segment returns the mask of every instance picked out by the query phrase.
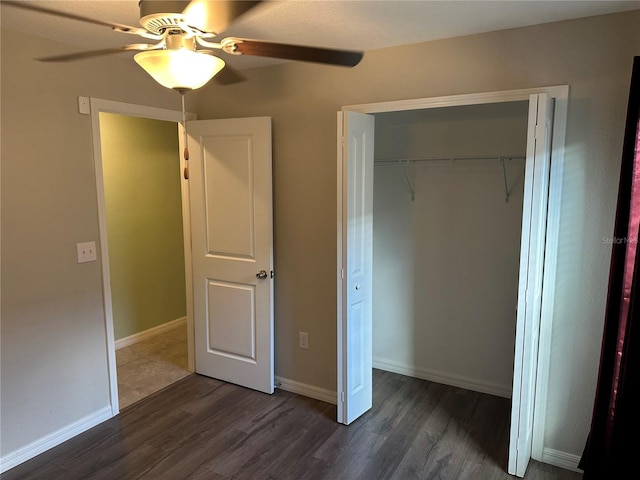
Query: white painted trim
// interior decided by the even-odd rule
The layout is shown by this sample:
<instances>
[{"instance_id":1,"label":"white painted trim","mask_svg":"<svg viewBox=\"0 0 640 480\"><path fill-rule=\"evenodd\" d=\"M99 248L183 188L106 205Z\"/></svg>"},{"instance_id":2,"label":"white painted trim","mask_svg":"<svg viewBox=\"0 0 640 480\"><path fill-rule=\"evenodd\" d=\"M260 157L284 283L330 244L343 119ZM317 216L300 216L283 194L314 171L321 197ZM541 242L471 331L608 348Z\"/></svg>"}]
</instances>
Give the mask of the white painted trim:
<instances>
[{"instance_id":1,"label":"white painted trim","mask_svg":"<svg viewBox=\"0 0 640 480\"><path fill-rule=\"evenodd\" d=\"M531 457L542 462L544 446L544 434L546 426L546 416L551 353L552 331L556 284L557 258L559 240L563 180L564 174L564 158L569 92L569 86L556 87L552 144L551 165L549 185L547 221L547 235L546 240L540 327L537 366L536 388L534 402L534 408L532 450Z\"/></svg>"},{"instance_id":2,"label":"white painted trim","mask_svg":"<svg viewBox=\"0 0 640 480\"><path fill-rule=\"evenodd\" d=\"M344 227L343 223L345 218L343 197L344 187L343 142L343 127L344 121L342 112L337 112L337 225L337 268L336 272L337 292L337 346L338 350L337 361L337 398L343 399L337 405L337 423L344 423L346 418L345 411L346 372L345 371L346 364L343 360L346 356L346 344L344 338L346 312L344 308L345 303L343 298L344 286L344 262L343 243L344 239L343 232Z\"/></svg>"},{"instance_id":3,"label":"white painted trim","mask_svg":"<svg viewBox=\"0 0 640 480\"><path fill-rule=\"evenodd\" d=\"M185 288L187 296L186 308L187 318L187 342L188 364L188 370L195 372L195 330L193 310L193 288L191 238L191 219L189 203L190 189L189 182L181 173L181 187L183 230L185 269ZM186 146L184 143L184 127L178 122L179 146L180 152L183 152ZM186 159L180 154L180 160L181 166L180 171L183 172L187 165Z\"/></svg>"},{"instance_id":4,"label":"white painted trim","mask_svg":"<svg viewBox=\"0 0 640 480\"><path fill-rule=\"evenodd\" d=\"M103 288L103 297L105 312L105 323L111 409L114 416L119 413L119 407L113 317L108 248L105 200L100 128L100 113L104 112L160 120L170 121L178 123L182 121L182 112L95 98L90 99L92 127L93 153L95 169L99 229L100 235L100 253ZM187 306L187 317L193 311L189 306L193 299L190 281L186 282ZM188 318L188 339L193 337L193 320ZM193 359L193 340L187 342L189 359ZM186 270L190 271L191 265L185 256ZM186 119L191 120L196 118L195 114L189 113ZM190 239L185 238L185 251L190 245ZM187 222L189 218L183 216L183 222ZM183 200L183 214L186 207ZM185 227L184 231L191 231Z\"/></svg>"},{"instance_id":5,"label":"white painted trim","mask_svg":"<svg viewBox=\"0 0 640 480\"><path fill-rule=\"evenodd\" d=\"M581 457L577 455L564 452L548 448L544 448L542 456L540 461L544 463L559 467L564 469L582 473L582 469L577 468Z\"/></svg>"},{"instance_id":6,"label":"white painted trim","mask_svg":"<svg viewBox=\"0 0 640 480\"><path fill-rule=\"evenodd\" d=\"M148 329L117 340L115 342L115 349L117 350L140 342L159 335L182 326L187 326L187 317L185 316Z\"/></svg>"},{"instance_id":7,"label":"white painted trim","mask_svg":"<svg viewBox=\"0 0 640 480\"><path fill-rule=\"evenodd\" d=\"M465 389L511 399L512 391L511 383L502 385L495 383L483 381L478 379L420 367L378 357L373 357L373 367L382 370L408 376Z\"/></svg>"},{"instance_id":8,"label":"white painted trim","mask_svg":"<svg viewBox=\"0 0 640 480\"><path fill-rule=\"evenodd\" d=\"M374 103L343 106L341 111L353 111L363 113L377 113L403 111L432 108L459 106L529 100L530 94L546 93L553 98L563 97L569 86L563 85L561 86L554 86L503 91L488 92L424 98Z\"/></svg>"},{"instance_id":9,"label":"white painted trim","mask_svg":"<svg viewBox=\"0 0 640 480\"><path fill-rule=\"evenodd\" d=\"M86 416L58 430L39 439L0 458L0 473L3 473L16 466L70 439L111 418L111 407L107 406Z\"/></svg>"},{"instance_id":10,"label":"white painted trim","mask_svg":"<svg viewBox=\"0 0 640 480\"><path fill-rule=\"evenodd\" d=\"M275 384L276 388L293 393L318 400L333 404L337 404L337 394L336 392L284 378L276 376L275 379Z\"/></svg>"},{"instance_id":11,"label":"white painted trim","mask_svg":"<svg viewBox=\"0 0 640 480\"><path fill-rule=\"evenodd\" d=\"M165 109L154 107L95 98L91 97L91 112L92 116L97 115L102 112L107 113L112 113L137 117L175 122L177 123L182 121L182 115L181 111ZM191 113L186 113L187 120L196 120L196 115Z\"/></svg>"}]
</instances>

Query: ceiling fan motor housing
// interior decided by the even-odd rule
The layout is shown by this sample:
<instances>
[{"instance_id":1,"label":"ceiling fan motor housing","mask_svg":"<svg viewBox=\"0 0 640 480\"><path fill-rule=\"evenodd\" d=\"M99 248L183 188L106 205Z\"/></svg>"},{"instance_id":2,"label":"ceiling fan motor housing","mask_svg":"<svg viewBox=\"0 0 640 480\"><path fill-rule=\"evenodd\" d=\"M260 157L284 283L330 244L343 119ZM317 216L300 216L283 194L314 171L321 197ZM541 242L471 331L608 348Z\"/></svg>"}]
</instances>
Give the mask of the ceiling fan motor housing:
<instances>
[{"instance_id":1,"label":"ceiling fan motor housing","mask_svg":"<svg viewBox=\"0 0 640 480\"><path fill-rule=\"evenodd\" d=\"M189 5L190 1L152 0L139 0L140 16L140 22L141 26L151 32L158 34L162 34L169 28L180 28L180 23L185 23L185 18L182 12Z\"/></svg>"},{"instance_id":2,"label":"ceiling fan motor housing","mask_svg":"<svg viewBox=\"0 0 640 480\"><path fill-rule=\"evenodd\" d=\"M171 32L165 39L167 49L172 50L183 48L194 51L196 50L196 42L194 37L188 36L183 32L172 34Z\"/></svg>"}]
</instances>

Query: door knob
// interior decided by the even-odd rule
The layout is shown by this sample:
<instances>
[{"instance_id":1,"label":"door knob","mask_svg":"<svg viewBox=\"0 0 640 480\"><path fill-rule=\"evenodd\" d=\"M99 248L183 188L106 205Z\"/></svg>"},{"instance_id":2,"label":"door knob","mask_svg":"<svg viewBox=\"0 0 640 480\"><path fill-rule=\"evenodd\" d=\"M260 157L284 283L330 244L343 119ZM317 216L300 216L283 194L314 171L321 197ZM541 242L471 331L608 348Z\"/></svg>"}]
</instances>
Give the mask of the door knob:
<instances>
[{"instance_id":1,"label":"door knob","mask_svg":"<svg viewBox=\"0 0 640 480\"><path fill-rule=\"evenodd\" d=\"M266 279L268 276L267 272L265 270L261 270L260 272L256 274L256 278L262 280Z\"/></svg>"}]
</instances>

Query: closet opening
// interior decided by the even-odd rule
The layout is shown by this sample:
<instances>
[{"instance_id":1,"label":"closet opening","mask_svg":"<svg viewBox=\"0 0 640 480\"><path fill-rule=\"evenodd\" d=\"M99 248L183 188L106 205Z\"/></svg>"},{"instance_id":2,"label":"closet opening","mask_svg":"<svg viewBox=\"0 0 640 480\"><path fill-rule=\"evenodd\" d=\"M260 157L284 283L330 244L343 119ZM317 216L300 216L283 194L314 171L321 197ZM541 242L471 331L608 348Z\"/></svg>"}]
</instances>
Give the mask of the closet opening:
<instances>
[{"instance_id":1,"label":"closet opening","mask_svg":"<svg viewBox=\"0 0 640 480\"><path fill-rule=\"evenodd\" d=\"M508 472L523 477L530 458L542 460L544 427L559 224L568 92L568 85L345 106L338 114L337 283L337 421L348 425L373 407L373 371L396 371L406 378L419 377L459 390L506 401L508 437ZM427 339L419 337L427 328L413 320L428 314L427 304L445 321L435 322ZM492 205L488 215L481 204L493 195L482 189L497 181L500 206ZM517 303L501 302L500 282L516 295ZM485 130L494 121L499 136ZM435 333L461 339L461 343L439 337ZM506 241L510 236L517 237L521 238L511 246ZM483 250L483 244L497 249L498 253ZM464 112L468 118L455 118L455 112ZM494 139L502 137L507 143L495 145ZM501 219L511 218L510 226L501 224ZM501 355L513 344L508 358ZM501 218L498 212L513 212ZM515 281L507 278L515 270ZM430 135L424 125L433 127ZM449 151L441 149L449 142Z\"/></svg>"},{"instance_id":2,"label":"closet opening","mask_svg":"<svg viewBox=\"0 0 640 480\"><path fill-rule=\"evenodd\" d=\"M512 393L525 165L527 142L528 101L522 101L395 112L375 114L375 134L373 186L372 325L373 406L389 400L389 390L396 392L395 400L414 409L438 412L452 428L492 436L491 448L482 453L506 468L509 444L510 400ZM437 428L419 426L437 434Z\"/></svg>"},{"instance_id":3,"label":"closet opening","mask_svg":"<svg viewBox=\"0 0 640 480\"><path fill-rule=\"evenodd\" d=\"M525 160L526 156L528 102L522 101L381 113L375 114L373 230L373 368L508 398L512 390Z\"/></svg>"}]
</instances>

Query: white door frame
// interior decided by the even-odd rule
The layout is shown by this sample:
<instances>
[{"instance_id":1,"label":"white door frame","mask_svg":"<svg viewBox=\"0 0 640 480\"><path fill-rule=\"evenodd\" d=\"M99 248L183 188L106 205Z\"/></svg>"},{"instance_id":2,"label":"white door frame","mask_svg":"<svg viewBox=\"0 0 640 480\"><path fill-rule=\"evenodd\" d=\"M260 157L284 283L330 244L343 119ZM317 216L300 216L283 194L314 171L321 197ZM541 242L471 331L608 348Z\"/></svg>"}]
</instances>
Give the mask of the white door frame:
<instances>
[{"instance_id":1,"label":"white door frame","mask_svg":"<svg viewBox=\"0 0 640 480\"><path fill-rule=\"evenodd\" d=\"M569 85L544 87L404 100L343 106L341 111L350 111L370 114L434 108L520 101L528 101L531 94L547 93L550 97L555 99L555 105L547 220L547 239L546 243L543 281L545 286L543 293L541 314L533 430L532 459L542 460L549 372L550 351L558 248L564 164L564 153ZM338 259L337 278L337 364L338 422L342 422L344 415L344 405L340 400L345 392L344 351L343 339L342 268L344 268L343 235L344 222L342 208L344 190L341 160L342 151L341 140L342 132L338 131L337 203L337 255Z\"/></svg>"},{"instance_id":2,"label":"white door frame","mask_svg":"<svg viewBox=\"0 0 640 480\"><path fill-rule=\"evenodd\" d=\"M102 275L103 297L105 313L105 325L111 412L113 417L119 413L119 406L112 301L105 204L104 179L102 164L100 121L99 114L103 112L143 118L175 122L179 124L182 120L182 112L107 100L90 98L90 112L92 124L93 155L94 159L100 242L99 248L100 252ZM188 370L194 371L194 348L193 305L191 265L189 200L188 183L181 180L185 267L187 319ZM182 155L180 155L180 173L184 167ZM187 119L192 120L196 118L194 114L187 114ZM176 136L182 131L180 126L176 131Z\"/></svg>"}]
</instances>

